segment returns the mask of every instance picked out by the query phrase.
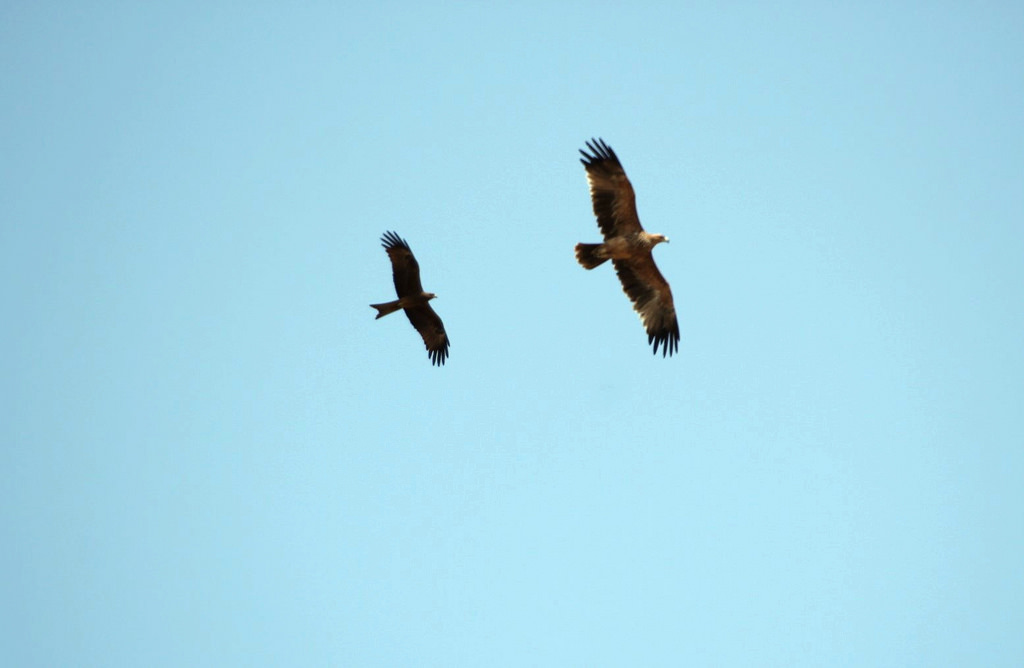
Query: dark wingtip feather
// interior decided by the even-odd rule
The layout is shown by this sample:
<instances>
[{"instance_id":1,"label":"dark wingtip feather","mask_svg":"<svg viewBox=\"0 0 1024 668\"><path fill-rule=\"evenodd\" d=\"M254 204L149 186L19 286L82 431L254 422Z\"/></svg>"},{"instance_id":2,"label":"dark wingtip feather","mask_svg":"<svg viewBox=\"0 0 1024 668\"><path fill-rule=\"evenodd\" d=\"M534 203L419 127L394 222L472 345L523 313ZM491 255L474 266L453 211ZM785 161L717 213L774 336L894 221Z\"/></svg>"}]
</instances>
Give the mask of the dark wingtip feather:
<instances>
[{"instance_id":1,"label":"dark wingtip feather","mask_svg":"<svg viewBox=\"0 0 1024 668\"><path fill-rule=\"evenodd\" d=\"M431 360L432 365L437 366L443 366L445 363L449 353L450 340L447 340L442 348L435 350L428 350L428 355Z\"/></svg>"},{"instance_id":2,"label":"dark wingtip feather","mask_svg":"<svg viewBox=\"0 0 1024 668\"><path fill-rule=\"evenodd\" d=\"M591 153L588 153L581 149L579 151L584 157L580 160L586 167L602 161L610 161L621 166L616 154L601 138L593 138L589 141L585 142L587 147Z\"/></svg>"},{"instance_id":3,"label":"dark wingtip feather","mask_svg":"<svg viewBox=\"0 0 1024 668\"><path fill-rule=\"evenodd\" d=\"M387 231L381 238L382 245L385 249L389 250L393 248L400 247L410 251L410 249L406 241L398 236L394 231Z\"/></svg>"},{"instance_id":4,"label":"dark wingtip feather","mask_svg":"<svg viewBox=\"0 0 1024 668\"><path fill-rule=\"evenodd\" d=\"M663 359L667 356L671 356L678 351L678 345L680 337L677 324L676 326L656 333L648 333L648 343L653 345L653 354L657 355L659 347L661 347Z\"/></svg>"}]
</instances>

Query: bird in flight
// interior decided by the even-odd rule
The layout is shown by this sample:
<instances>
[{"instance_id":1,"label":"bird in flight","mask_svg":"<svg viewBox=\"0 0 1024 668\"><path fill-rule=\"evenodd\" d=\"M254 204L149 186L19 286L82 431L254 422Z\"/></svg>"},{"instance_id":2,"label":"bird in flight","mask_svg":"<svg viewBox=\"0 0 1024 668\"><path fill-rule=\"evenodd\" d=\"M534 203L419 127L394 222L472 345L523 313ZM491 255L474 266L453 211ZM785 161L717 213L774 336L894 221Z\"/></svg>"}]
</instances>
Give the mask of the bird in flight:
<instances>
[{"instance_id":1,"label":"bird in flight","mask_svg":"<svg viewBox=\"0 0 1024 668\"><path fill-rule=\"evenodd\" d=\"M640 222L636 207L634 190L615 152L601 139L593 139L586 144L591 153L580 150L590 188L594 214L604 238L603 243L595 244L578 243L575 248L576 259L588 271L611 259L624 291L630 299L648 334L648 343L653 345L654 355L661 348L663 357L677 352L680 335L670 286L658 269L652 256L652 250L658 243L670 241L664 235L645 232Z\"/></svg>"},{"instance_id":2,"label":"bird in flight","mask_svg":"<svg viewBox=\"0 0 1024 668\"><path fill-rule=\"evenodd\" d=\"M423 290L420 279L419 265L408 244L395 233L389 231L383 235L381 241L391 261L395 288L399 299L389 302L369 305L378 311L376 319L402 309L413 326L422 337L432 364L438 366L443 365L448 357L450 342L440 318L428 303L437 296Z\"/></svg>"}]
</instances>

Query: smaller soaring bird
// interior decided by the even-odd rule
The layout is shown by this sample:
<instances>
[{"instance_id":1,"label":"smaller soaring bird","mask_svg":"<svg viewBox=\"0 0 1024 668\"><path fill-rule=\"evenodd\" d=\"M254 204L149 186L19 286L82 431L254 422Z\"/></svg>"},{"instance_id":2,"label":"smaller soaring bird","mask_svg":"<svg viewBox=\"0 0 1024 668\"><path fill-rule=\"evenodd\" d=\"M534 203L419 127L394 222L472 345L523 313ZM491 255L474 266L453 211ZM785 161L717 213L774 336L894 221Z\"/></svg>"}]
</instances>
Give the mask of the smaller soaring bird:
<instances>
[{"instance_id":1,"label":"smaller soaring bird","mask_svg":"<svg viewBox=\"0 0 1024 668\"><path fill-rule=\"evenodd\" d=\"M377 319L403 308L409 320L422 337L433 365L443 365L448 355L450 342L440 318L428 303L437 296L424 291L421 284L418 263L408 244L395 233L389 231L383 235L381 241L391 261L395 288L399 299L394 301L369 305L378 310Z\"/></svg>"},{"instance_id":2,"label":"smaller soaring bird","mask_svg":"<svg viewBox=\"0 0 1024 668\"><path fill-rule=\"evenodd\" d=\"M624 290L642 321L655 355L661 345L663 357L677 351L680 334L670 286L658 269L652 257L652 250L658 243L670 241L664 235L645 232L640 222L636 207L634 190L615 152L600 138L586 143L591 153L580 150L589 183L594 213L604 238L601 244L576 244L575 251L577 260L588 271L611 259Z\"/></svg>"}]
</instances>

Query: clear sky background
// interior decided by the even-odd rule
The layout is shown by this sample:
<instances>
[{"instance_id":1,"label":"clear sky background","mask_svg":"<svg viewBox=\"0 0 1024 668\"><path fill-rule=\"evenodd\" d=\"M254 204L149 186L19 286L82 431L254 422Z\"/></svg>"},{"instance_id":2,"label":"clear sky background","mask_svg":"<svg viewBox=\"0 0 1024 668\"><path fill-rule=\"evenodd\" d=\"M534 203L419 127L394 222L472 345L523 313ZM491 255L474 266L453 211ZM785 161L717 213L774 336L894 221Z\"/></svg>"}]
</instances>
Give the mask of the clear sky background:
<instances>
[{"instance_id":1,"label":"clear sky background","mask_svg":"<svg viewBox=\"0 0 1024 668\"><path fill-rule=\"evenodd\" d=\"M0 664L11 666L439 665L1024 666L1024 7L1014 2L829 3L545 2L514 3L6 3L0 11L0 290L3 409L0 424ZM587 272L574 262L573 244L600 239L577 150L597 135L615 148L634 184L646 229L671 237L654 255L673 289L683 337L677 357L656 358L610 267ZM395 298L380 235L388 229L409 240L453 342L447 366L432 368L419 338L401 314L376 321L368 304Z\"/></svg>"}]
</instances>

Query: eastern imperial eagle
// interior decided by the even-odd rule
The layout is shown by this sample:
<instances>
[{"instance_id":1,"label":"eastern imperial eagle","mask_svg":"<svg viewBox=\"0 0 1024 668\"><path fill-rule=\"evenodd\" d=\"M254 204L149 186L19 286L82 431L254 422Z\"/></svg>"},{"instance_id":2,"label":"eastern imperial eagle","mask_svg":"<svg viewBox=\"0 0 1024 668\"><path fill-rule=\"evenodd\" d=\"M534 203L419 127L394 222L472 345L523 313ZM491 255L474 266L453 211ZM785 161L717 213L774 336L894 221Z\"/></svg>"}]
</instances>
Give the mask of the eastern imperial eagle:
<instances>
[{"instance_id":1,"label":"eastern imperial eagle","mask_svg":"<svg viewBox=\"0 0 1024 668\"><path fill-rule=\"evenodd\" d=\"M670 241L664 235L647 233L641 225L636 208L634 190L615 152L601 138L586 143L591 152L580 151L590 187L594 213L604 238L601 244L576 244L575 251L577 261L587 269L592 269L611 259L624 290L640 317L656 354L661 345L663 357L677 352L680 335L670 286L656 266L652 256L652 248L659 243Z\"/></svg>"},{"instance_id":2,"label":"eastern imperial eagle","mask_svg":"<svg viewBox=\"0 0 1024 668\"><path fill-rule=\"evenodd\" d=\"M370 305L378 311L376 319L402 309L414 327L421 335L433 365L443 365L448 355L450 342L440 318L430 306L429 301L437 296L433 293L424 292L421 284L418 263L406 241L402 239L395 233L388 231L382 237L382 245L386 250L392 265L394 284L399 299L394 301Z\"/></svg>"}]
</instances>

